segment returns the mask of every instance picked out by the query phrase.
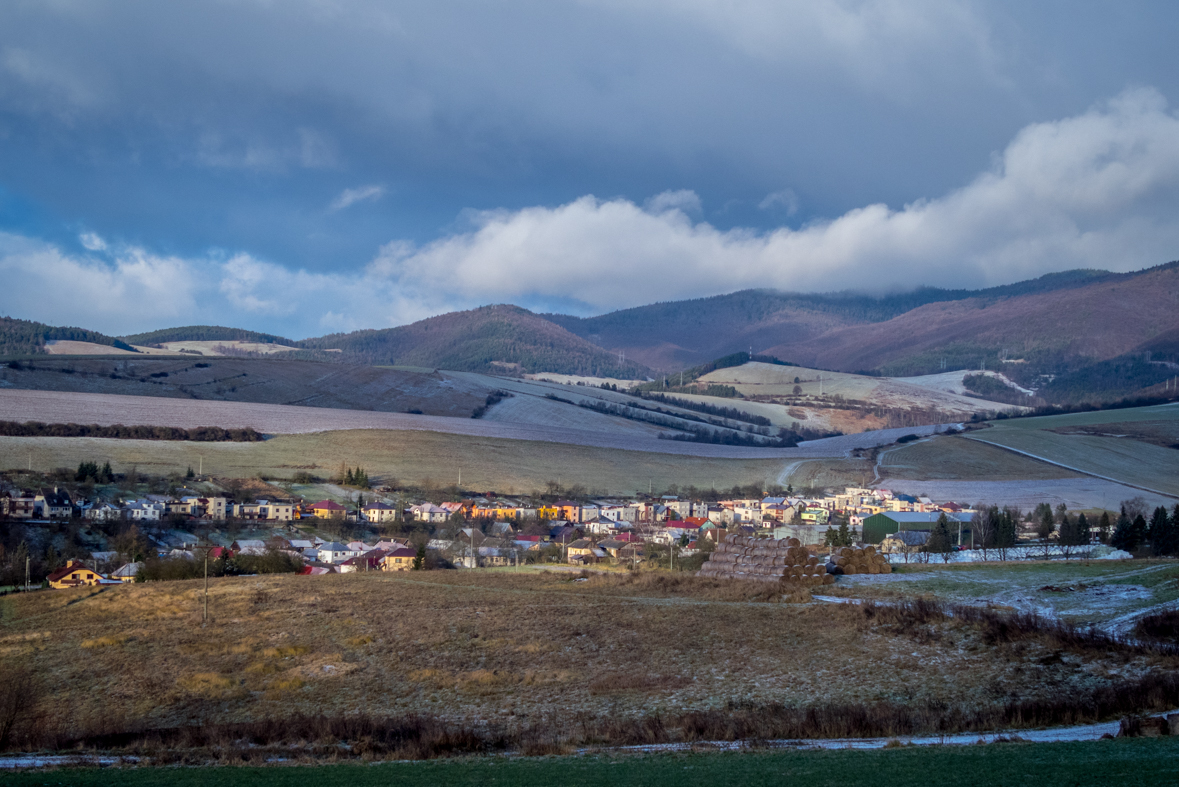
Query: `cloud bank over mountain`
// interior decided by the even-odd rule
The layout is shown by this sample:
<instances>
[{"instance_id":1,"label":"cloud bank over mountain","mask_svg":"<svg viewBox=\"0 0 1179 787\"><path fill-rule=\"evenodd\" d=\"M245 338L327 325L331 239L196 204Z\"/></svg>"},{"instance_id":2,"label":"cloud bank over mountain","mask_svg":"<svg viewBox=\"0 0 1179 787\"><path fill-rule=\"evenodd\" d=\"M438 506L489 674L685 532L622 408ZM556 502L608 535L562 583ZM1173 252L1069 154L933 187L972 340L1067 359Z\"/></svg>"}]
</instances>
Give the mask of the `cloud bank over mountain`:
<instances>
[{"instance_id":1,"label":"cloud bank over mountain","mask_svg":"<svg viewBox=\"0 0 1179 787\"><path fill-rule=\"evenodd\" d=\"M596 313L652 302L762 287L802 291L859 290L870 292L930 285L961 287L993 285L1078 266L1129 271L1179 258L1179 119L1157 90L1129 89L1077 116L1025 126L994 159L990 168L956 190L896 207L873 203L793 229L718 228L702 218L701 198L689 189L657 194L642 202L586 195L557 206L466 213L467 225L425 245L394 238L359 270L328 272L293 268L243 252L185 256L155 254L139 245L113 243L87 231L80 254L15 232L0 236L0 276L12 284L0 294L0 311L119 333L190 322L224 322L302 337L331 331L401 324L449 310L496 302ZM382 196L377 186L352 192L352 203Z\"/></svg>"}]
</instances>

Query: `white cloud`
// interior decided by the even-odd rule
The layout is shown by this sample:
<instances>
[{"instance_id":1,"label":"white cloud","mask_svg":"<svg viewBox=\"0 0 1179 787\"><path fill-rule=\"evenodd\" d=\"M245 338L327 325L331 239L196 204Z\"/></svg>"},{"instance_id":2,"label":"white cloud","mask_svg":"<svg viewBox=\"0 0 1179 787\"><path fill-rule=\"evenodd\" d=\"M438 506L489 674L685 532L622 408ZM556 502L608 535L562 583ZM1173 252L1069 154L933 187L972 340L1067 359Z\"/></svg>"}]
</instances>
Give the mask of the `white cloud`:
<instances>
[{"instance_id":1,"label":"white cloud","mask_svg":"<svg viewBox=\"0 0 1179 787\"><path fill-rule=\"evenodd\" d=\"M80 234L79 240L83 247L90 251L97 252L107 250L107 244L100 236L95 233L88 232Z\"/></svg>"},{"instance_id":2,"label":"white cloud","mask_svg":"<svg viewBox=\"0 0 1179 787\"><path fill-rule=\"evenodd\" d=\"M194 322L237 324L300 337L331 331L400 324L448 310L495 302L578 303L597 311L756 287L809 291L856 289L871 293L926 284L957 287L999 284L1080 266L1129 271L1179 258L1179 121L1155 90L1133 90L1076 117L1026 126L996 158L992 169L956 191L894 209L882 204L866 205L832 220L762 233L744 229L722 230L688 216L700 206L692 192L664 192L641 206L624 199L601 200L589 195L560 206L474 213L475 228L419 247L404 241L390 242L361 272L315 273L291 269L244 254L188 259L154 256L138 248L108 249L109 262L69 256L51 245L13 235L0 235L1 312L62 324L80 324L115 333ZM770 207L789 203L785 196L770 195Z\"/></svg>"},{"instance_id":3,"label":"white cloud","mask_svg":"<svg viewBox=\"0 0 1179 787\"><path fill-rule=\"evenodd\" d=\"M404 284L427 289L444 289L464 300L573 298L596 310L754 287L770 287L808 291L852 288L868 290L929 284L948 286L983 285L1008 282L1072 267L1137 268L1179 258L1179 225L1172 220L1179 205L1179 122L1154 90L1134 90L1072 119L1031 125L1019 133L997 160L994 168L966 186L936 199L919 201L895 211L882 203L855 209L834 220L761 234L741 229L722 231L704 222L692 223L681 210L665 210L666 200L655 199L644 209L624 199L601 201L589 195L559 207L485 213L476 231L439 240L409 255L402 248L384 267Z\"/></svg>"},{"instance_id":4,"label":"white cloud","mask_svg":"<svg viewBox=\"0 0 1179 787\"><path fill-rule=\"evenodd\" d=\"M644 206L647 212L654 214L661 214L670 211L679 211L686 214L700 214L702 210L702 203L699 197L694 191L683 189L665 191L647 200Z\"/></svg>"},{"instance_id":5,"label":"white cloud","mask_svg":"<svg viewBox=\"0 0 1179 787\"><path fill-rule=\"evenodd\" d=\"M785 189L768 194L758 205L759 209L765 211L783 211L788 216L794 216L798 211L800 204L797 194L791 189Z\"/></svg>"},{"instance_id":6,"label":"white cloud","mask_svg":"<svg viewBox=\"0 0 1179 787\"><path fill-rule=\"evenodd\" d=\"M385 194L385 187L378 185L370 185L346 189L332 201L329 207L330 211L335 212L345 209L358 202L377 200Z\"/></svg>"}]
</instances>

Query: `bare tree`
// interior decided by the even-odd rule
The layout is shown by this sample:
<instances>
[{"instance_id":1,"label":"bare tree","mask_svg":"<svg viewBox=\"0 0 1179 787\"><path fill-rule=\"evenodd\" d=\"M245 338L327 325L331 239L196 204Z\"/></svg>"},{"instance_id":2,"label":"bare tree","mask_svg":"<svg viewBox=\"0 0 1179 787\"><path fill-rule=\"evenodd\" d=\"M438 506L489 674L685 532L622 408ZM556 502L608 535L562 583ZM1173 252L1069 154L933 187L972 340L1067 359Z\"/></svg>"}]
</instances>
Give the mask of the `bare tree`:
<instances>
[{"instance_id":1,"label":"bare tree","mask_svg":"<svg viewBox=\"0 0 1179 787\"><path fill-rule=\"evenodd\" d=\"M7 663L0 666L0 674L4 675L0 683L0 751L5 750L13 741L14 734L20 724L26 720L31 718L40 698L40 684L36 675L28 665L21 663Z\"/></svg>"}]
</instances>

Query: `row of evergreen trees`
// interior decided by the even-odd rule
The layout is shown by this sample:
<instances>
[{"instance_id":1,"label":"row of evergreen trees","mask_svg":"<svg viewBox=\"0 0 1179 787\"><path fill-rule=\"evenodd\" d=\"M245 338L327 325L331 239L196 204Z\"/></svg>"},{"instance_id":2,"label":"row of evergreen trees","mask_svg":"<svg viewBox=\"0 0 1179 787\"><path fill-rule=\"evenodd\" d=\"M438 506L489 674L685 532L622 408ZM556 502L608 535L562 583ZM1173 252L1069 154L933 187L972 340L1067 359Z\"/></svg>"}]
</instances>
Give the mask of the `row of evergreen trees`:
<instances>
[{"instance_id":1,"label":"row of evergreen trees","mask_svg":"<svg viewBox=\"0 0 1179 787\"><path fill-rule=\"evenodd\" d=\"M102 484L111 483L114 478L113 472L109 460L101 468L95 461L85 461L80 463L76 472L75 477L75 482L84 482L89 479L95 483Z\"/></svg>"},{"instance_id":2,"label":"row of evergreen trees","mask_svg":"<svg viewBox=\"0 0 1179 787\"><path fill-rule=\"evenodd\" d=\"M1148 523L1141 513L1131 519L1123 506L1112 534L1109 539L1109 544L1118 549L1133 552L1145 547L1155 556L1179 554L1179 504L1168 514L1166 507L1158 506L1154 511ZM1108 521L1108 515L1103 515L1104 520Z\"/></svg>"}]
</instances>

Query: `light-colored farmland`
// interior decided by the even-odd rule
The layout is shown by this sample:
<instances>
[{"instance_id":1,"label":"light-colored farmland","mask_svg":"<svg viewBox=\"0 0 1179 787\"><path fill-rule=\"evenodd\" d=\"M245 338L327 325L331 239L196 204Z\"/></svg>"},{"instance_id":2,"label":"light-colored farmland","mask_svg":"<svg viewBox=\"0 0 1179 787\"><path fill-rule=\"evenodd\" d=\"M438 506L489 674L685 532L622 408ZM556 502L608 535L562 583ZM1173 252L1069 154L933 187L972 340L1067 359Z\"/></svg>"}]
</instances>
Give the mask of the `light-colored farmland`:
<instances>
[{"instance_id":1,"label":"light-colored farmland","mask_svg":"<svg viewBox=\"0 0 1179 787\"><path fill-rule=\"evenodd\" d=\"M467 436L552 442L629 451L643 451L701 457L766 459L790 456L793 451L802 455L827 456L827 449L821 446L813 450L752 448L663 440L638 432L607 432L491 421L484 419L460 418L283 405L92 394L0 389L0 420L111 425L157 425L178 427L219 426L226 428L251 428L266 434L298 434L328 431L366 429L408 431L428 431ZM582 412L582 408L569 407L571 411Z\"/></svg>"},{"instance_id":2,"label":"light-colored farmland","mask_svg":"<svg viewBox=\"0 0 1179 787\"><path fill-rule=\"evenodd\" d=\"M164 343L160 345L167 351L177 353L183 350L198 353L209 356L219 356L228 355L226 349L267 355L283 353L298 349L293 347L278 344L246 341L180 341Z\"/></svg>"},{"instance_id":3,"label":"light-colored farmland","mask_svg":"<svg viewBox=\"0 0 1179 787\"><path fill-rule=\"evenodd\" d=\"M728 488L736 484L773 484L782 470L782 460L711 458L434 432L366 429L279 436L257 443L150 441L86 438L0 437L0 470L31 468L44 471L59 467L75 467L82 461L110 461L117 473L136 468L143 473L166 475L201 466L206 474L244 479L261 474L282 480L302 470L326 477L342 465L365 467L375 483L449 486L455 483L460 472L464 488L492 490L512 494L543 490L549 481L618 495L665 488L671 485Z\"/></svg>"},{"instance_id":4,"label":"light-colored farmland","mask_svg":"<svg viewBox=\"0 0 1179 787\"><path fill-rule=\"evenodd\" d=\"M889 378L824 371L799 367L760 363L749 363L741 366L716 370L700 378L701 382L735 387L743 396L771 400L777 403L797 403L802 406L834 397L866 402L872 405L897 409L937 410L950 416L961 417L996 409L996 403L960 395L944 389L953 385L944 375L936 375L937 380L924 380L920 378ZM802 391L798 394L793 393L796 386Z\"/></svg>"},{"instance_id":5,"label":"light-colored farmland","mask_svg":"<svg viewBox=\"0 0 1179 787\"><path fill-rule=\"evenodd\" d=\"M541 397L520 394L503 400L489 409L483 420L489 422L539 426L563 429L588 430L603 433L637 436L657 439L659 434L675 434L675 430L641 422L610 416L579 407Z\"/></svg>"},{"instance_id":6,"label":"light-colored farmland","mask_svg":"<svg viewBox=\"0 0 1179 787\"><path fill-rule=\"evenodd\" d=\"M133 355L136 353L106 345L88 342L68 340L49 340L45 342L45 351L51 355Z\"/></svg>"},{"instance_id":7,"label":"light-colored farmland","mask_svg":"<svg viewBox=\"0 0 1179 787\"><path fill-rule=\"evenodd\" d=\"M1016 384L1006 376L995 371L959 370L957 371L913 377L903 377L891 378L896 382L959 395L966 395L967 391L963 381L966 376L981 374L997 379L1013 389L1026 394L1032 394L1033 392Z\"/></svg>"},{"instance_id":8,"label":"light-colored farmland","mask_svg":"<svg viewBox=\"0 0 1179 787\"><path fill-rule=\"evenodd\" d=\"M581 383L586 386L599 387L604 384L614 385L621 389L629 388L641 382L641 381L602 377L570 375L551 373L524 374L524 379L561 384L576 384Z\"/></svg>"},{"instance_id":9,"label":"light-colored farmland","mask_svg":"<svg viewBox=\"0 0 1179 787\"><path fill-rule=\"evenodd\" d=\"M292 351L298 348L276 344L244 341L182 341L163 343L158 347L132 345L139 354L150 355L166 355L197 354L214 357L228 355L225 349L268 355ZM134 356L136 353L101 344L68 340L48 340L46 344L46 351L52 355L91 356L114 356L125 355Z\"/></svg>"},{"instance_id":10,"label":"light-colored farmland","mask_svg":"<svg viewBox=\"0 0 1179 787\"><path fill-rule=\"evenodd\" d=\"M1017 480L993 481L984 479L962 480L889 478L875 486L913 495L927 495L938 501L949 500L965 504L985 503L1004 506L1011 505L1027 510L1043 502L1051 503L1054 507L1063 502L1069 509L1106 509L1116 511L1121 501L1139 497L1145 499L1150 507L1160 506L1171 507L1177 502L1174 498L1148 492L1128 486L1087 476L1051 480Z\"/></svg>"}]
</instances>

